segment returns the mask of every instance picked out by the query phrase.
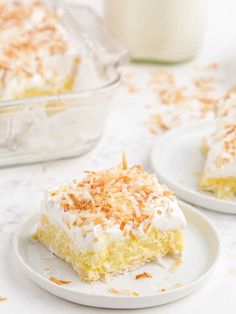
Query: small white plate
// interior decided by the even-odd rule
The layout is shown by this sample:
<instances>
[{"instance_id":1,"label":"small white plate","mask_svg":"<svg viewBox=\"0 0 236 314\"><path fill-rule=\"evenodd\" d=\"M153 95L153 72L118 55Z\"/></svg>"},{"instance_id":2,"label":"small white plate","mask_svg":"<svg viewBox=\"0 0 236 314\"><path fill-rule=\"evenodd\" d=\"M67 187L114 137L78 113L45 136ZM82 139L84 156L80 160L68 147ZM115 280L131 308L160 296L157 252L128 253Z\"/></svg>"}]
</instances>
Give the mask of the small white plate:
<instances>
[{"instance_id":1,"label":"small white plate","mask_svg":"<svg viewBox=\"0 0 236 314\"><path fill-rule=\"evenodd\" d=\"M224 200L216 198L212 193L205 192L198 190L198 174L203 170L205 159L200 149L202 139L211 134L215 128L215 120L206 120L192 123L185 126L174 129L162 136L155 144L152 151L151 158L152 166L161 182L164 183L175 192L177 196L190 203L212 210L227 213L232 213L236 214L236 197L229 200Z\"/></svg>"},{"instance_id":2,"label":"small white plate","mask_svg":"<svg viewBox=\"0 0 236 314\"><path fill-rule=\"evenodd\" d=\"M106 283L99 282L94 284L90 284L80 281L78 275L65 262L50 254L48 250L38 243L32 241L32 235L36 225L38 217L35 215L27 219L19 228L14 237L14 250L17 260L23 268L26 273L33 281L44 289L53 294L60 297L80 304L105 308L141 308L159 305L174 301L190 294L201 287L212 273L217 263L220 253L220 243L218 235L213 225L208 218L187 204L180 202L180 205L186 217L188 224L185 233L185 249L183 258L183 262L174 273L168 269L160 266L155 263L150 263L136 270L123 275L114 277L110 282ZM139 296L130 296L110 293L107 288L124 289L132 290L139 293ZM60 279L71 280L72 284L58 286L49 280L50 275ZM139 280L135 280L135 275L145 271L150 272L154 277ZM165 260L168 265L172 265L174 259L166 258ZM160 292L162 288L166 291Z\"/></svg>"}]
</instances>

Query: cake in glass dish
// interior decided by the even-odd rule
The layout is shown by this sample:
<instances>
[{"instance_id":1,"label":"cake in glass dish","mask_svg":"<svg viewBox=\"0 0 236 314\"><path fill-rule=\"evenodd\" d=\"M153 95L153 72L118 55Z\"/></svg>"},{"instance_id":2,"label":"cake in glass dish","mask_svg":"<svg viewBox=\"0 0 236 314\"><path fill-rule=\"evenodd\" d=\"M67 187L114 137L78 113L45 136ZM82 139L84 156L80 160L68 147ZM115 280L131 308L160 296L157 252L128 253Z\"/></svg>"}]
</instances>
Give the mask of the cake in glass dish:
<instances>
[{"instance_id":1,"label":"cake in glass dish","mask_svg":"<svg viewBox=\"0 0 236 314\"><path fill-rule=\"evenodd\" d=\"M38 162L78 156L86 153L95 147L102 135L109 114L115 91L120 82L120 77L117 67L127 60L128 53L113 37L92 9L75 2L46 0L41 2L32 0L0 0L0 163L0 167Z\"/></svg>"},{"instance_id":2,"label":"cake in glass dish","mask_svg":"<svg viewBox=\"0 0 236 314\"><path fill-rule=\"evenodd\" d=\"M0 0L0 100L19 99L37 96L41 96L50 95L72 91L76 84L76 80L79 69L80 58L76 44L61 22L63 18L63 10L54 7L41 1L4 1Z\"/></svg>"},{"instance_id":3,"label":"cake in glass dish","mask_svg":"<svg viewBox=\"0 0 236 314\"><path fill-rule=\"evenodd\" d=\"M185 218L172 192L165 186L160 184L155 176L147 173L140 165L128 167L124 158L123 163L119 166L96 172L88 171L82 181L76 179L71 182L52 189L48 191L42 203L38 227L35 237L55 255L69 263L79 275L81 280L91 282L100 280L104 281L117 274L121 274L138 267L148 262L161 261L162 257L169 253L177 258L181 258L184 246L184 228L186 224Z\"/></svg>"},{"instance_id":4,"label":"cake in glass dish","mask_svg":"<svg viewBox=\"0 0 236 314\"><path fill-rule=\"evenodd\" d=\"M199 187L203 190L212 192L219 198L226 199L236 195L236 98L234 95L224 103L226 104L221 104L217 113L216 129L214 133L206 139L204 141L202 149L203 153L206 155L206 161L203 173L200 177Z\"/></svg>"}]
</instances>

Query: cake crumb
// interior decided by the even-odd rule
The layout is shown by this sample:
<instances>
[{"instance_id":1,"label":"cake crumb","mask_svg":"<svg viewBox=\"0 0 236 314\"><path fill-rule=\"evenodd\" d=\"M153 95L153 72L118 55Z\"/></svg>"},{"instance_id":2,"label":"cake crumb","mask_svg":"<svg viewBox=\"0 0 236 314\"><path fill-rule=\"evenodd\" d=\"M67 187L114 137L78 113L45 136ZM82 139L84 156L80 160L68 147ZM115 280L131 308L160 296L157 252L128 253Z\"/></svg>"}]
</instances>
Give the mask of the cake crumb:
<instances>
[{"instance_id":1,"label":"cake crumb","mask_svg":"<svg viewBox=\"0 0 236 314\"><path fill-rule=\"evenodd\" d=\"M0 296L0 302L2 302L7 301L7 297L4 297Z\"/></svg>"},{"instance_id":2,"label":"cake crumb","mask_svg":"<svg viewBox=\"0 0 236 314\"><path fill-rule=\"evenodd\" d=\"M177 259L170 268L169 271L172 273L174 273L177 269L182 263L182 260L181 259Z\"/></svg>"},{"instance_id":3,"label":"cake crumb","mask_svg":"<svg viewBox=\"0 0 236 314\"><path fill-rule=\"evenodd\" d=\"M73 281L66 280L62 280L58 279L55 277L52 276L48 279L58 285L69 284Z\"/></svg>"},{"instance_id":4,"label":"cake crumb","mask_svg":"<svg viewBox=\"0 0 236 314\"><path fill-rule=\"evenodd\" d=\"M152 278L153 277L151 273L147 272L142 272L144 273L137 274L135 277L136 281L137 280L145 278Z\"/></svg>"}]
</instances>

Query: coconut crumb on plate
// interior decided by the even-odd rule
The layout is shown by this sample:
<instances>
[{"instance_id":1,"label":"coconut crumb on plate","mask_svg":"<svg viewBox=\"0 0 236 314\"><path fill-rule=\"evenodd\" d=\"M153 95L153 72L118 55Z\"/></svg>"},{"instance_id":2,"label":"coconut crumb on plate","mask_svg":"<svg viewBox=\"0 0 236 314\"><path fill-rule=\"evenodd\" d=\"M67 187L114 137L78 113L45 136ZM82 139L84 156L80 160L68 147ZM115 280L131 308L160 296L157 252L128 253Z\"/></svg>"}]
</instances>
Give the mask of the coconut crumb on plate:
<instances>
[{"instance_id":1,"label":"coconut crumb on plate","mask_svg":"<svg viewBox=\"0 0 236 314\"><path fill-rule=\"evenodd\" d=\"M58 278L52 276L48 279L58 285L69 284L73 281L66 280L56 279Z\"/></svg>"},{"instance_id":2,"label":"coconut crumb on plate","mask_svg":"<svg viewBox=\"0 0 236 314\"><path fill-rule=\"evenodd\" d=\"M109 292L113 294L121 294L134 296L138 296L141 295L137 292L133 290L123 289L125 290L120 290L113 288L109 288L107 289L108 291Z\"/></svg>"},{"instance_id":3,"label":"coconut crumb on plate","mask_svg":"<svg viewBox=\"0 0 236 314\"><path fill-rule=\"evenodd\" d=\"M135 276L136 281L137 280L147 278L152 278L153 277L151 273L147 272L142 272L144 273L140 273Z\"/></svg>"}]
</instances>

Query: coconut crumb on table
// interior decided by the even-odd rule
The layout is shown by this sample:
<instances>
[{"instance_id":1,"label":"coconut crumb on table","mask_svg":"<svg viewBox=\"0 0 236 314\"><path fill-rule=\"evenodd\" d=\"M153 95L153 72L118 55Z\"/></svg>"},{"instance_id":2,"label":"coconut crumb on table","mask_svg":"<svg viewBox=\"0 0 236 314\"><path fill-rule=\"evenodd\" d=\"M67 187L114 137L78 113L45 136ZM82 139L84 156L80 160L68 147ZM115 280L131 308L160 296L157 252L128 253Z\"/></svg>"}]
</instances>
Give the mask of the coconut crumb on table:
<instances>
[{"instance_id":1,"label":"coconut crumb on table","mask_svg":"<svg viewBox=\"0 0 236 314\"><path fill-rule=\"evenodd\" d=\"M132 94L132 93L136 93L140 91L140 89L136 86L135 81L135 74L133 73L126 72L120 71L121 77L121 81L124 86L125 86L127 91Z\"/></svg>"},{"instance_id":2,"label":"coconut crumb on table","mask_svg":"<svg viewBox=\"0 0 236 314\"><path fill-rule=\"evenodd\" d=\"M168 105L171 104L180 104L183 102L187 99L186 95L184 95L183 90L184 89L173 87L166 87L168 88L164 88L157 92L157 96L158 96L162 104Z\"/></svg>"},{"instance_id":3,"label":"coconut crumb on table","mask_svg":"<svg viewBox=\"0 0 236 314\"><path fill-rule=\"evenodd\" d=\"M137 292L133 290L123 289L125 290L119 290L115 288L110 288L106 289L109 290L107 291L113 294L121 294L134 296L138 296L141 295Z\"/></svg>"},{"instance_id":4,"label":"coconut crumb on table","mask_svg":"<svg viewBox=\"0 0 236 314\"><path fill-rule=\"evenodd\" d=\"M72 281L66 280L62 280L52 276L48 279L58 285L70 284Z\"/></svg>"},{"instance_id":5,"label":"coconut crumb on table","mask_svg":"<svg viewBox=\"0 0 236 314\"><path fill-rule=\"evenodd\" d=\"M159 70L154 70L150 72L150 77L151 77L148 83L151 85L158 86L162 84L167 84L168 86L176 84L175 83L175 78L172 72L166 69L157 69Z\"/></svg>"},{"instance_id":6,"label":"coconut crumb on table","mask_svg":"<svg viewBox=\"0 0 236 314\"><path fill-rule=\"evenodd\" d=\"M142 272L144 273L137 274L135 277L136 280L147 278L152 278L153 277L151 273L147 272Z\"/></svg>"},{"instance_id":7,"label":"coconut crumb on table","mask_svg":"<svg viewBox=\"0 0 236 314\"><path fill-rule=\"evenodd\" d=\"M198 73L195 65L194 68L184 66L177 69L176 67L171 68L162 68L149 72L149 78L146 83L145 92L150 97L144 102L150 104L144 108L150 112L149 116L143 124L152 135L160 135L178 126L183 125L188 122L192 122L198 120L212 118L215 116L216 109L220 101L224 98L236 92L236 86L226 90L222 83L221 73L217 70L221 67L217 62L213 62L205 66L198 67ZM189 73L187 77L186 73Z\"/></svg>"},{"instance_id":8,"label":"coconut crumb on table","mask_svg":"<svg viewBox=\"0 0 236 314\"><path fill-rule=\"evenodd\" d=\"M166 123L161 115L161 114L158 113L156 114L151 115L148 121L144 123L144 124L148 126L149 132L154 135L158 134L158 133L160 130L165 131L167 131L171 129L171 127Z\"/></svg>"},{"instance_id":9,"label":"coconut crumb on table","mask_svg":"<svg viewBox=\"0 0 236 314\"><path fill-rule=\"evenodd\" d=\"M193 83L197 89L198 89L203 93L207 93L214 90L215 88L214 84L216 83L216 79L213 77L203 77L205 76L198 78L193 80Z\"/></svg>"}]
</instances>

